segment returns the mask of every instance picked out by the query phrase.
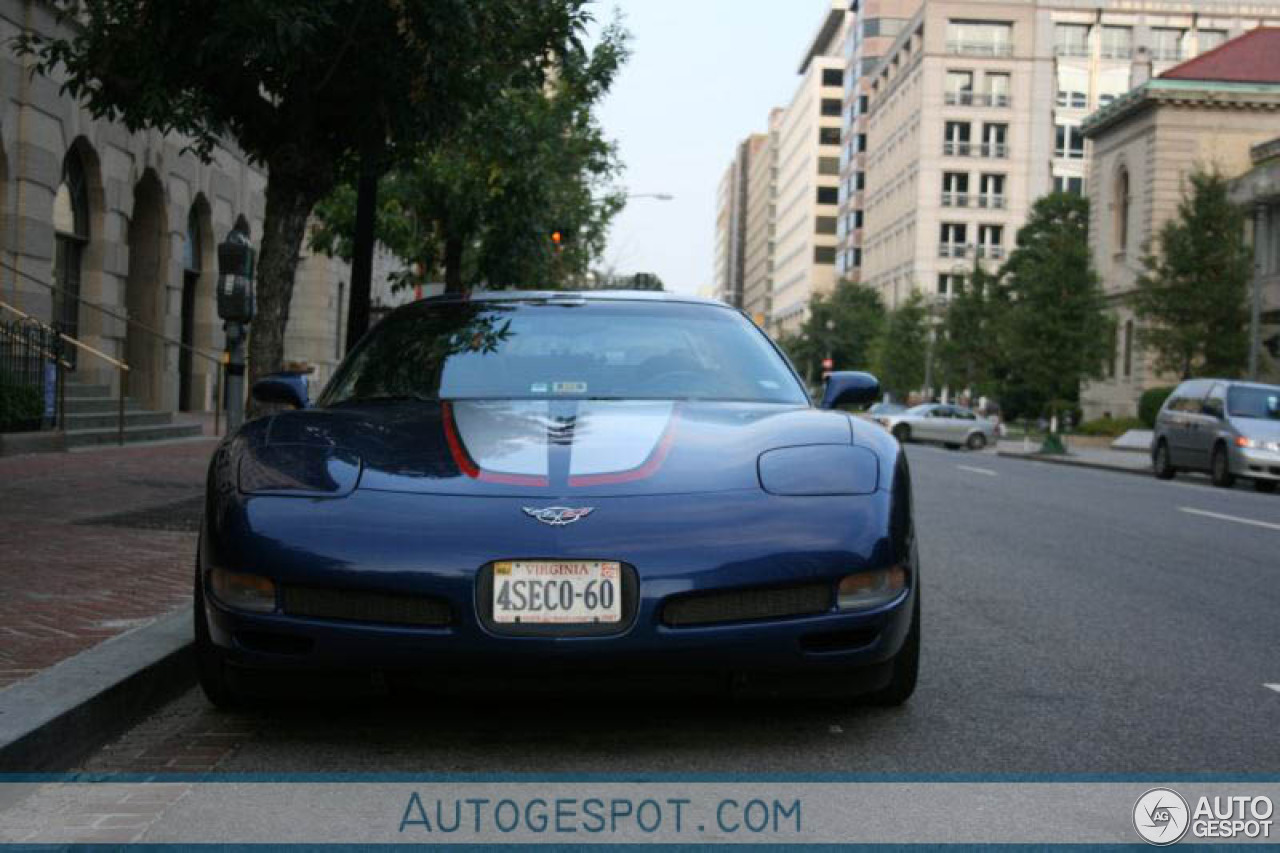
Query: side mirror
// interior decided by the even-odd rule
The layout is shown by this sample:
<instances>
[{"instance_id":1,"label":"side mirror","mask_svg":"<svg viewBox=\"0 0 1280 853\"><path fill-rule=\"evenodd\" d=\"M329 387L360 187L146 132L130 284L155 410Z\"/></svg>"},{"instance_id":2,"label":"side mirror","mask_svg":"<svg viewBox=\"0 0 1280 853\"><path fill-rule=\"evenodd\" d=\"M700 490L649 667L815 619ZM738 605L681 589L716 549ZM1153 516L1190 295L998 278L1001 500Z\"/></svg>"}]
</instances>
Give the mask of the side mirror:
<instances>
[{"instance_id":1,"label":"side mirror","mask_svg":"<svg viewBox=\"0 0 1280 853\"><path fill-rule=\"evenodd\" d=\"M256 381L252 387L252 396L258 402L271 404L288 405L296 409L304 409L309 407L307 380L305 374L288 372L267 375Z\"/></svg>"},{"instance_id":2,"label":"side mirror","mask_svg":"<svg viewBox=\"0 0 1280 853\"><path fill-rule=\"evenodd\" d=\"M873 403L877 400L881 392L879 381L873 375L863 372L834 372L829 375L820 406L824 409L834 409L841 405L865 405Z\"/></svg>"}]
</instances>

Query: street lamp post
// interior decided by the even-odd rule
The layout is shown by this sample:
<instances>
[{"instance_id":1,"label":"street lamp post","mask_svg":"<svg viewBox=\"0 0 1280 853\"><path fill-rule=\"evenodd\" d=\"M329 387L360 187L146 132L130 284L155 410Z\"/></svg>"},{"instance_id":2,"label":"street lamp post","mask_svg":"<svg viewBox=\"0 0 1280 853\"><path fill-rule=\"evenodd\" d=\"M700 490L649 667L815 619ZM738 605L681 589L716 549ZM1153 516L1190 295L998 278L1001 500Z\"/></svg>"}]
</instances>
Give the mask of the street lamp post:
<instances>
[{"instance_id":1,"label":"street lamp post","mask_svg":"<svg viewBox=\"0 0 1280 853\"><path fill-rule=\"evenodd\" d=\"M661 201L670 201L674 199L674 195L667 193L662 192L658 193L643 193L627 194L624 199L647 198L652 198Z\"/></svg>"}]
</instances>

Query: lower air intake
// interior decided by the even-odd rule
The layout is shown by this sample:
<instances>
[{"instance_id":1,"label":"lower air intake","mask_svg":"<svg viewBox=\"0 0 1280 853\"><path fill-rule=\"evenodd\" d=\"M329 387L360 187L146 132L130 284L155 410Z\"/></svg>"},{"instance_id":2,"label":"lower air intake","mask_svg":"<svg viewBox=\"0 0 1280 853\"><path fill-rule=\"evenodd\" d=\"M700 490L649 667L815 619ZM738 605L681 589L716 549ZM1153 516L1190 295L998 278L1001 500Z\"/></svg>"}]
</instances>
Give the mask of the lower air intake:
<instances>
[{"instance_id":1,"label":"lower air intake","mask_svg":"<svg viewBox=\"0 0 1280 853\"><path fill-rule=\"evenodd\" d=\"M451 608L445 600L431 597L400 595L363 591L293 586L283 588L283 609L288 615L340 621L430 627L446 626L451 622Z\"/></svg>"},{"instance_id":2,"label":"lower air intake","mask_svg":"<svg viewBox=\"0 0 1280 853\"><path fill-rule=\"evenodd\" d=\"M662 619L665 624L672 627L685 627L786 618L823 613L831 609L833 602L832 585L824 583L799 586L739 590L710 593L698 593L673 599L664 606Z\"/></svg>"}]
</instances>

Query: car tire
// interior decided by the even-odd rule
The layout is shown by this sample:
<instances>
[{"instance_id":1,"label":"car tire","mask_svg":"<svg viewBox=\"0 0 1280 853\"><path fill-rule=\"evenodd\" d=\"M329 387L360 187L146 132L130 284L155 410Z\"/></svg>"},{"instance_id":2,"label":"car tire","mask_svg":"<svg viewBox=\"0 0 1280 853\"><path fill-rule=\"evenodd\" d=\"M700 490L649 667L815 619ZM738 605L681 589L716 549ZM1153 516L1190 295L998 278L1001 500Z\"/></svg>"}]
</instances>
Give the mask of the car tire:
<instances>
[{"instance_id":1,"label":"car tire","mask_svg":"<svg viewBox=\"0 0 1280 853\"><path fill-rule=\"evenodd\" d=\"M1157 445L1153 458L1153 473L1156 478L1162 480L1170 480L1174 478L1177 472L1171 463L1167 443L1162 440Z\"/></svg>"},{"instance_id":2,"label":"car tire","mask_svg":"<svg viewBox=\"0 0 1280 853\"><path fill-rule=\"evenodd\" d=\"M245 698L228 682L223 652L213 644L209 632L204 603L203 587L197 570L193 608L195 647L199 683L205 695L212 704L223 710L237 710L245 707Z\"/></svg>"},{"instance_id":3,"label":"car tire","mask_svg":"<svg viewBox=\"0 0 1280 853\"><path fill-rule=\"evenodd\" d=\"M912 622L902 648L891 661L892 673L889 683L879 690L867 696L868 703L883 707L895 707L904 704L914 693L918 677L920 646L920 591L917 585L912 616Z\"/></svg>"},{"instance_id":4,"label":"car tire","mask_svg":"<svg viewBox=\"0 0 1280 853\"><path fill-rule=\"evenodd\" d=\"M904 424L899 424L894 427L891 434L901 443L906 443L910 441L911 437L911 431L910 427Z\"/></svg>"},{"instance_id":5,"label":"car tire","mask_svg":"<svg viewBox=\"0 0 1280 853\"><path fill-rule=\"evenodd\" d=\"M1275 493L1278 485L1277 481L1271 480L1254 479L1254 487L1256 491L1263 493Z\"/></svg>"},{"instance_id":6,"label":"car tire","mask_svg":"<svg viewBox=\"0 0 1280 853\"><path fill-rule=\"evenodd\" d=\"M987 442L985 435L981 433L974 433L968 437L966 444L967 448L971 451L980 451L986 448Z\"/></svg>"},{"instance_id":7,"label":"car tire","mask_svg":"<svg viewBox=\"0 0 1280 853\"><path fill-rule=\"evenodd\" d=\"M1211 478L1214 485L1221 488L1229 488L1234 485L1235 477L1230 471L1226 449L1224 445L1218 444L1214 449L1211 461Z\"/></svg>"}]
</instances>

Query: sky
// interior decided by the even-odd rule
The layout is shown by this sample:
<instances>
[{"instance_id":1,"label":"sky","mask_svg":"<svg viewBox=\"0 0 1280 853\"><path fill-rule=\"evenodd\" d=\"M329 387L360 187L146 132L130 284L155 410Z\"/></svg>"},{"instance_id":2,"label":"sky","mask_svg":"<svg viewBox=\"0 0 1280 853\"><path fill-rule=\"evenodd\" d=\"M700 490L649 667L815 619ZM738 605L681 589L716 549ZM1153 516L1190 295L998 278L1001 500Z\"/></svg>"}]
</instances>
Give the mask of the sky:
<instances>
[{"instance_id":1,"label":"sky","mask_svg":"<svg viewBox=\"0 0 1280 853\"><path fill-rule=\"evenodd\" d=\"M619 273L652 272L660 276L668 290L693 294L712 280L716 192L720 178L732 159L735 144L750 133L765 131L769 109L786 104L799 83L798 66L830 0L601 0L596 15L606 21L613 7L619 9L632 36L632 56L598 113L606 133L617 142L626 168L621 180L628 193L671 193L673 201L633 198L615 220L601 266Z\"/></svg>"}]
</instances>

